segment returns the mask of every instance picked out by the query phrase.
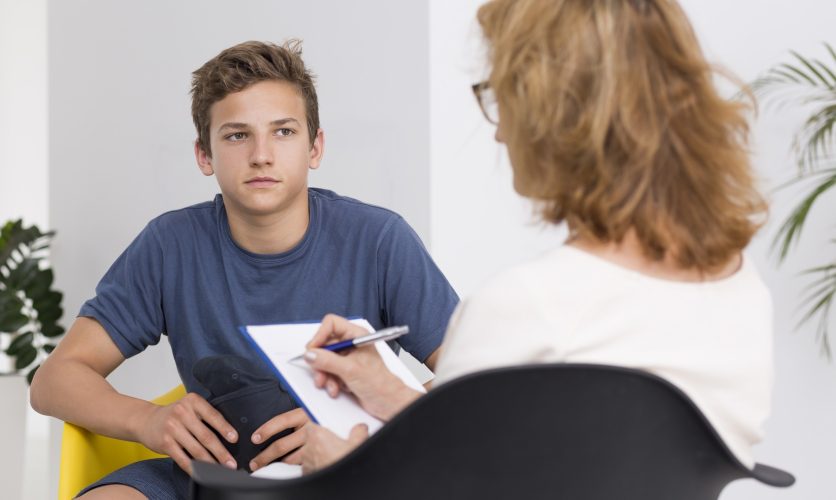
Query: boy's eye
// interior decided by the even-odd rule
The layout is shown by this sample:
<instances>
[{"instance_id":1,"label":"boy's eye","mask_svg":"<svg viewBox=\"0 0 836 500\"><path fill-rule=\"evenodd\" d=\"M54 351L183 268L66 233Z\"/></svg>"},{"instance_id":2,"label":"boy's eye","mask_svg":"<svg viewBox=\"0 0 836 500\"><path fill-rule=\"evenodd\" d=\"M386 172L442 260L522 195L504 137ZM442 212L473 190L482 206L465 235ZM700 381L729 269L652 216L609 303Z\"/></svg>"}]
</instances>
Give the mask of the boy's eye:
<instances>
[{"instance_id":1,"label":"boy's eye","mask_svg":"<svg viewBox=\"0 0 836 500\"><path fill-rule=\"evenodd\" d=\"M276 134L280 136L289 136L293 134L295 132L291 129L285 128L281 128L276 131Z\"/></svg>"},{"instance_id":2,"label":"boy's eye","mask_svg":"<svg viewBox=\"0 0 836 500\"><path fill-rule=\"evenodd\" d=\"M226 138L227 140L236 141L240 141L245 139L247 135L243 132L237 132L227 135Z\"/></svg>"}]
</instances>

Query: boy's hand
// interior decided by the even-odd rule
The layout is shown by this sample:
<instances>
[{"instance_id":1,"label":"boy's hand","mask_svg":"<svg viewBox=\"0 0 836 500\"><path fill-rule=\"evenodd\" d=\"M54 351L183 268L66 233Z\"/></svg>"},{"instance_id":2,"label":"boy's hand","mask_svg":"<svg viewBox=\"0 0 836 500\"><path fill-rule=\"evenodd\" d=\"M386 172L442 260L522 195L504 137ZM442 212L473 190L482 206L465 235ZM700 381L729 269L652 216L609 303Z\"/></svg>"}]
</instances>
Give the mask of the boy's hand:
<instances>
[{"instance_id":1,"label":"boy's hand","mask_svg":"<svg viewBox=\"0 0 836 500\"><path fill-rule=\"evenodd\" d=\"M348 440L342 439L329 430L312 423L307 429L308 433L307 441L302 450L302 459L303 473L309 473L323 468L337 461L350 452L368 438L368 427L364 424L358 424L351 429Z\"/></svg>"},{"instance_id":2,"label":"boy's hand","mask_svg":"<svg viewBox=\"0 0 836 500\"><path fill-rule=\"evenodd\" d=\"M301 453L299 449L306 443L306 432L310 421L306 412L301 408L297 408L272 418L260 426L253 434L251 438L253 443L258 444L287 429L296 429L292 433L272 443L254 458L249 464L250 470L254 471L274 461L279 457L283 457L282 462L292 464L301 464Z\"/></svg>"},{"instance_id":3,"label":"boy's hand","mask_svg":"<svg viewBox=\"0 0 836 500\"><path fill-rule=\"evenodd\" d=\"M238 437L236 431L205 399L194 393L189 393L180 400L167 406L156 406L146 418L139 432L139 441L153 451L168 455L185 471L191 475L192 471L191 463L192 459L221 464L234 470L237 466L236 461L209 427L214 428L231 443L237 442Z\"/></svg>"}]
</instances>

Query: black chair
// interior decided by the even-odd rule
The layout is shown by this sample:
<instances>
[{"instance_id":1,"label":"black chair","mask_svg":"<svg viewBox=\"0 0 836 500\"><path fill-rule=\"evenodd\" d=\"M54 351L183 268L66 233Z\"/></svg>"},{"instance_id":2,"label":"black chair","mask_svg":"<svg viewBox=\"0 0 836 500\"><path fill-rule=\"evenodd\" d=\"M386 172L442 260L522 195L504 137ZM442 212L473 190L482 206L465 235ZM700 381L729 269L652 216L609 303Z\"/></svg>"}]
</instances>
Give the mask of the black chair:
<instances>
[{"instance_id":1,"label":"black chair","mask_svg":"<svg viewBox=\"0 0 836 500\"><path fill-rule=\"evenodd\" d=\"M196 463L190 492L194 500L331 499L513 499L628 500L715 500L730 481L750 477L772 486L786 487L795 483L792 474L760 464L750 471L734 458L696 406L678 388L656 376L632 369L595 365L552 364L497 369L466 376L434 389L402 412L343 460L321 471L297 479L271 480L254 478L208 463Z\"/></svg>"}]
</instances>

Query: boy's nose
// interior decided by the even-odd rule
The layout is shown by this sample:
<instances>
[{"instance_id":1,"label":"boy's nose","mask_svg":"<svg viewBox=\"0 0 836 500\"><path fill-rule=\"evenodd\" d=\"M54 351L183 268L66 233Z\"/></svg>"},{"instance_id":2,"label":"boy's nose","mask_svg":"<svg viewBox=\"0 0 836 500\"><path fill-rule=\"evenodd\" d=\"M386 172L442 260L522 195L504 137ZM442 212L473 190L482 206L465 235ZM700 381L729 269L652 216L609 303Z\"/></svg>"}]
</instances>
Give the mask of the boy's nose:
<instances>
[{"instance_id":1,"label":"boy's nose","mask_svg":"<svg viewBox=\"0 0 836 500\"><path fill-rule=\"evenodd\" d=\"M271 165L273 162L273 155L269 140L263 139L258 139L254 142L254 146L251 155L250 162L251 166L256 167L267 165Z\"/></svg>"}]
</instances>

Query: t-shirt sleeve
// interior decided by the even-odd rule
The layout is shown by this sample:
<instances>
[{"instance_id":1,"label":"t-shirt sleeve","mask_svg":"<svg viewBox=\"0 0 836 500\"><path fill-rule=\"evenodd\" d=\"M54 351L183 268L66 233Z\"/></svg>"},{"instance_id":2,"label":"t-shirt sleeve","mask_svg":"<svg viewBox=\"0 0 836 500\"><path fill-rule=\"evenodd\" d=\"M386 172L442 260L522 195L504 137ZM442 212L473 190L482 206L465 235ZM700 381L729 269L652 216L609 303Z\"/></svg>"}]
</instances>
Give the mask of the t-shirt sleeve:
<instances>
[{"instance_id":1,"label":"t-shirt sleeve","mask_svg":"<svg viewBox=\"0 0 836 500\"><path fill-rule=\"evenodd\" d=\"M78 316L93 318L101 324L125 357L130 357L144 350L147 346L157 344L165 328L162 307L162 281L163 253L158 236L153 226L149 224L117 259L112 265L96 287L96 296L83 304Z\"/></svg>"},{"instance_id":2,"label":"t-shirt sleeve","mask_svg":"<svg viewBox=\"0 0 836 500\"><path fill-rule=\"evenodd\" d=\"M432 259L417 235L400 216L392 219L381 234L378 249L377 267L380 302L383 306L381 317L386 325L408 325L411 333L398 339L399 344L418 360L423 361L440 346L449 319L460 299Z\"/></svg>"}]
</instances>

